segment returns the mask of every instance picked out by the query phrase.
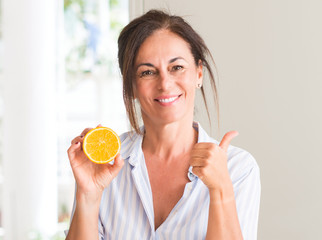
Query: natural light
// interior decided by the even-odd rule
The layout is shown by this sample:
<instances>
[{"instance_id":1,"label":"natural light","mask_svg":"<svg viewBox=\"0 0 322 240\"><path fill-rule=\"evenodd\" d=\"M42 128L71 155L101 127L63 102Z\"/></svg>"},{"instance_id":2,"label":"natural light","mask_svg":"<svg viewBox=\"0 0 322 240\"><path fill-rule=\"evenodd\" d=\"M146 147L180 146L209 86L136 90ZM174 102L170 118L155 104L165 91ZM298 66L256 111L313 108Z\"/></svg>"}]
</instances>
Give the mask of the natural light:
<instances>
[{"instance_id":1,"label":"natural light","mask_svg":"<svg viewBox=\"0 0 322 240\"><path fill-rule=\"evenodd\" d=\"M128 130L128 124L122 98L122 82L118 68L117 55L117 38L120 31L129 20L128 0L64 0L57 4L56 19L56 68L54 88L55 110L55 131L57 148L57 153L53 154L57 162L57 179L53 180L57 185L57 201L53 201L58 206L52 206L57 212L57 227L55 233L48 235L40 229L28 229L28 239L65 239L64 230L68 229L73 202L74 190L74 181L66 152L70 145L70 141L88 127L95 127L99 124L113 128L119 134ZM4 102L11 102L4 97L3 88L6 83L3 74L3 52L4 46L2 38L3 27L2 14L11 3L6 0L1 0L6 4L1 4L0 39L0 53L1 57L0 66L0 199L0 240L6 235L6 229L3 225L6 220L3 213L4 199L11 199L5 195L9 190L3 191L3 184L5 176L3 166L11 165L4 160L3 152L5 147L3 146L4 132L3 121L6 117ZM36 204L42 205L41 195ZM25 104L25 109L33 108ZM11 236L20 236L10 232ZM38 87L33 85L30 89ZM6 109L11 108L7 104ZM5 226L11 226L12 222ZM7 30L11 26L6 26Z\"/></svg>"}]
</instances>

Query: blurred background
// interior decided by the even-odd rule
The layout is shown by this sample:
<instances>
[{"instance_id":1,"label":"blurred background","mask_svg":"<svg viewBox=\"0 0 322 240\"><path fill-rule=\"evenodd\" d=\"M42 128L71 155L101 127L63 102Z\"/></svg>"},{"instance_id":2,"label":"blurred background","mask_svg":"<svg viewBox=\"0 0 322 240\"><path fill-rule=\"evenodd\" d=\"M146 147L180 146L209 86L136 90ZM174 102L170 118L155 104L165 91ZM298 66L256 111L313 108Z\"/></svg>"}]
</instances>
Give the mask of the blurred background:
<instances>
[{"instance_id":1,"label":"blurred background","mask_svg":"<svg viewBox=\"0 0 322 240\"><path fill-rule=\"evenodd\" d=\"M79 0L21 1L1 0L0 19L0 193L0 239L65 239L63 231L68 228L74 193L74 181L66 153L72 139L79 134L87 127L94 127L99 124L111 127L120 134L128 129L122 97L122 84L118 68L117 55L117 38L122 28L129 20L129 2L125 0Z\"/></svg>"},{"instance_id":2,"label":"blurred background","mask_svg":"<svg viewBox=\"0 0 322 240\"><path fill-rule=\"evenodd\" d=\"M195 117L214 138L221 139L225 132L234 129L241 133L232 144L245 149L255 157L261 169L262 193L258 235L261 240L285 240L322 239L320 228L322 224L322 192L319 186L322 181L322 164L320 150L322 130L322 26L322 0L243 0L229 0L225 1L211 0L55 0L0 0L0 209L0 239L14 240L27 239L64 239L63 231L68 227L74 192L74 182L66 152L72 139L86 127L94 127L100 123L114 129L119 134L129 129L122 99L122 85L117 63L117 36L122 28L128 21L152 8L159 8L184 17L201 34L213 55L217 66L220 112L218 124L214 106L210 107L211 125L202 103L201 96L197 95ZM211 92L206 93L211 100Z\"/></svg>"}]
</instances>

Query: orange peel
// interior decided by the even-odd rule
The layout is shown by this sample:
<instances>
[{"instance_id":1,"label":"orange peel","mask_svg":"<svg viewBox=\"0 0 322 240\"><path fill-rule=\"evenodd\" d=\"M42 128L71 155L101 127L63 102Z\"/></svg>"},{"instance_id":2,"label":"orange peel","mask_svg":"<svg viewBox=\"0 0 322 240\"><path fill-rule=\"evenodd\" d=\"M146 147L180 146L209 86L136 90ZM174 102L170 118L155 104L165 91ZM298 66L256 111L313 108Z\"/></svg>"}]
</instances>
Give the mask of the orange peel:
<instances>
[{"instance_id":1,"label":"orange peel","mask_svg":"<svg viewBox=\"0 0 322 240\"><path fill-rule=\"evenodd\" d=\"M118 153L120 152L121 144L119 136L111 129L106 127L98 127L93 129L92 129L86 134L84 138L82 147L84 152L88 159L95 163L100 164L104 164L114 160Z\"/></svg>"}]
</instances>

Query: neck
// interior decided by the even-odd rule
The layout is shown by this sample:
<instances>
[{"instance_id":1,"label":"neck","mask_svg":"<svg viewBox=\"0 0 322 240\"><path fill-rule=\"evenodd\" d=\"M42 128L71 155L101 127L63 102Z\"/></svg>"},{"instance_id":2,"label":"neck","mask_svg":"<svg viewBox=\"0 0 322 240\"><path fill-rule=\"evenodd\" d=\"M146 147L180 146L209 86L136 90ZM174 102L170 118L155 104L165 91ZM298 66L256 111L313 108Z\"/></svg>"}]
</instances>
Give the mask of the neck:
<instances>
[{"instance_id":1,"label":"neck","mask_svg":"<svg viewBox=\"0 0 322 240\"><path fill-rule=\"evenodd\" d=\"M193 125L192 119L191 121L177 122L172 123L168 124L161 124L157 126L154 124L145 123L145 133L143 141L142 146L144 153L151 154L161 160L167 161L167 160L171 161L171 159L177 159L176 157L184 155L189 153L194 145L197 141L198 132L194 130Z\"/></svg>"}]
</instances>

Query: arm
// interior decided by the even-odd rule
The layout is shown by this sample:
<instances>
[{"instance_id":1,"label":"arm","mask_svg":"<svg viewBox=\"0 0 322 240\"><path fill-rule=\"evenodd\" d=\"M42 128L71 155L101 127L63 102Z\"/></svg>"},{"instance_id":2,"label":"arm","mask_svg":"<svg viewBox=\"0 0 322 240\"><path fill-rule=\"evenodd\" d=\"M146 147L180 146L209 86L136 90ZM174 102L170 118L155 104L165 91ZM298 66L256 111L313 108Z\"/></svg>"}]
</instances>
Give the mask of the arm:
<instances>
[{"instance_id":1,"label":"arm","mask_svg":"<svg viewBox=\"0 0 322 240\"><path fill-rule=\"evenodd\" d=\"M218 190L209 190L210 198L209 209L208 224L206 240L223 239L227 240L232 239L243 239L236 208L236 204L233 190L231 184L231 188L229 185L226 189L220 191Z\"/></svg>"},{"instance_id":2,"label":"arm","mask_svg":"<svg viewBox=\"0 0 322 240\"><path fill-rule=\"evenodd\" d=\"M75 210L69 230L66 240L78 239L80 240L84 239L85 240L95 240L99 239L98 226L99 205L100 203L101 195L89 197L82 193L76 192L76 206Z\"/></svg>"},{"instance_id":3,"label":"arm","mask_svg":"<svg viewBox=\"0 0 322 240\"><path fill-rule=\"evenodd\" d=\"M236 208L233 186L229 174L227 166L227 151L230 141L239 133L235 132L229 132L224 137L222 141L219 145L212 143L197 143L192 150L190 164L193 168L193 172L202 180L209 190L210 199L209 208L208 225L206 239L209 240L231 240L243 239Z\"/></svg>"},{"instance_id":4,"label":"arm","mask_svg":"<svg viewBox=\"0 0 322 240\"><path fill-rule=\"evenodd\" d=\"M215 235L215 229L220 233L220 231L214 227L214 224L220 224L222 220L224 225L228 224L229 232L232 234L223 238L226 239L239 239L233 230L240 229L245 240L257 240L257 233L261 186L260 185L260 172L257 164L251 155L247 154L244 158L235 160L249 162L250 163L247 168L248 170L242 172L242 175L239 175L238 181L234 185L234 193L232 188L228 188L233 184L229 184L226 188L226 191L210 191L209 219L208 224L207 239L221 239L220 237ZM238 220L236 217L235 212L236 214L238 208ZM235 216L234 218L229 218L229 216Z\"/></svg>"},{"instance_id":5,"label":"arm","mask_svg":"<svg viewBox=\"0 0 322 240\"><path fill-rule=\"evenodd\" d=\"M81 135L73 140L69 149L68 150L68 155L76 183L76 206L66 240L97 240L99 237L98 224L100 203L103 191L117 175L123 166L124 162L119 153L116 158L113 165L108 164L96 164L88 160L81 147L83 140L83 136L91 129L85 129Z\"/></svg>"}]
</instances>

